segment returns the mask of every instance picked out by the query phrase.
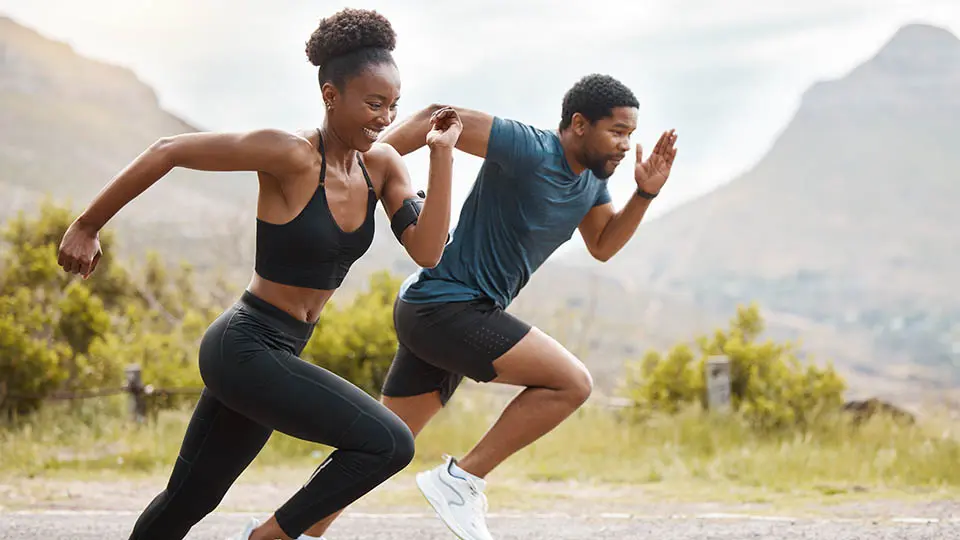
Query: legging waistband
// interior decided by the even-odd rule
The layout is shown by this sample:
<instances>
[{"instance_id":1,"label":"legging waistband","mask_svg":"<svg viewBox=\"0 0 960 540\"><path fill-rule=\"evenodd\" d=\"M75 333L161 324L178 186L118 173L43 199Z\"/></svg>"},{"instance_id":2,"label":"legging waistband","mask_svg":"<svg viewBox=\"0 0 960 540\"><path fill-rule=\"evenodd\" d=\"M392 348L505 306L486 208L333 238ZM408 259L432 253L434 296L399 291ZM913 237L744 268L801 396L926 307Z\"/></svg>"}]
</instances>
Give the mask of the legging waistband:
<instances>
[{"instance_id":1,"label":"legging waistband","mask_svg":"<svg viewBox=\"0 0 960 540\"><path fill-rule=\"evenodd\" d=\"M249 291L245 290L242 295L239 301L242 305L258 313L266 318L284 332L300 339L305 340L309 338L315 327L315 323L308 322L300 320L276 306L258 297Z\"/></svg>"}]
</instances>

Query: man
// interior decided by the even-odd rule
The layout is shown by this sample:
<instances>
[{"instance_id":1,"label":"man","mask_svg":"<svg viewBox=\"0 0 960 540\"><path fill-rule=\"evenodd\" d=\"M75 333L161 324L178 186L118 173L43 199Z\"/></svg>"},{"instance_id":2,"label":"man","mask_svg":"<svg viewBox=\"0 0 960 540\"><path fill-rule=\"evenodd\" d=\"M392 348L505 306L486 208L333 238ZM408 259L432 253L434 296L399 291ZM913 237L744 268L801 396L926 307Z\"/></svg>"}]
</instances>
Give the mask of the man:
<instances>
[{"instance_id":1,"label":"man","mask_svg":"<svg viewBox=\"0 0 960 540\"><path fill-rule=\"evenodd\" d=\"M597 260L607 261L631 239L650 203L667 181L676 152L674 131L663 133L646 162L639 143L636 148L636 190L622 210L615 210L605 183L630 149L630 137L636 127L639 103L633 93L613 77L593 74L581 79L564 95L559 131L548 131L468 109L456 108L464 126L456 148L485 159L476 181L465 203L452 239L436 268L420 270L406 281L395 304L394 317L399 347L383 388L383 403L402 418L416 435L447 402L465 375L479 382L495 382L525 387L475 447L459 460L449 457L443 465L417 475L417 484L444 523L463 540L491 540L485 521L484 477L508 457L552 430L586 401L592 390L592 376L578 359L550 336L504 311L540 265L579 228L588 249ZM393 126L382 138L403 156L423 146L434 105ZM318 536L333 519L327 519L310 532Z\"/></svg>"}]
</instances>

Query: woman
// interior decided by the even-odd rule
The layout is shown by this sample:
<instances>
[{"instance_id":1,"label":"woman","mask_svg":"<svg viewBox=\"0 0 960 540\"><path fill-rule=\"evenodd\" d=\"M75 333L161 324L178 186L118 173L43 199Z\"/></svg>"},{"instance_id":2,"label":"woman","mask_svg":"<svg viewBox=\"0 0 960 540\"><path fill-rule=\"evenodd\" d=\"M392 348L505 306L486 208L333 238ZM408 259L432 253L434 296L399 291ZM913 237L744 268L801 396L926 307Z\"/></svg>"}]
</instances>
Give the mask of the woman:
<instances>
[{"instance_id":1,"label":"woman","mask_svg":"<svg viewBox=\"0 0 960 540\"><path fill-rule=\"evenodd\" d=\"M167 487L152 501L137 521L130 539L183 539L191 527L216 508L229 487L259 452L274 430L336 448L303 486L262 525L254 520L237 538L254 540L295 539L314 523L349 504L405 467L414 454L411 432L399 418L353 384L298 358L322 310L354 262L368 249L373 239L375 205L381 200L397 236L410 256L421 266L435 266L443 250L449 227L453 147L463 127L453 109L438 110L426 139L431 151L427 202L416 197L399 154L389 146L375 143L379 133L395 119L400 82L392 54L396 38L389 21L374 11L345 9L321 21L305 47L309 60L319 68L319 80L327 113L321 129L295 134L266 129L242 134L194 133L161 139L138 157L107 185L69 228L61 243L58 262L66 271L87 277L95 268L100 255L98 232L118 210L176 166L209 171L257 171L259 180L256 263L253 277L242 297L207 329L199 350L199 369L206 386L193 414Z\"/></svg>"}]
</instances>

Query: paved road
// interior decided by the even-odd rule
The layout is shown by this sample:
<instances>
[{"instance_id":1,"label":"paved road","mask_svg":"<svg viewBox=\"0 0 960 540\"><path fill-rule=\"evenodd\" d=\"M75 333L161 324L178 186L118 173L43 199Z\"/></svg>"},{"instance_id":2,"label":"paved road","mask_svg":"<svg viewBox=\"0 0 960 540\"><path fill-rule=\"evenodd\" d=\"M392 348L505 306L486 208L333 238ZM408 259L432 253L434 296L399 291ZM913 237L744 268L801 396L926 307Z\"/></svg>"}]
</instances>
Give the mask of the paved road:
<instances>
[{"instance_id":1,"label":"paved road","mask_svg":"<svg viewBox=\"0 0 960 540\"><path fill-rule=\"evenodd\" d=\"M489 524L496 538L503 540L548 539L552 540L579 539L603 540L648 539L678 540L741 539L879 540L960 538L960 519L909 522L864 520L825 520L712 515L661 517L601 516L593 518L536 514L532 515L490 516ZM125 539L136 516L133 512L53 512L0 512L0 540L82 540ZM348 514L337 523L329 539L388 540L450 540L454 537L432 515L423 514ZM187 540L223 540L237 531L247 519L247 514L212 514L196 526Z\"/></svg>"}]
</instances>

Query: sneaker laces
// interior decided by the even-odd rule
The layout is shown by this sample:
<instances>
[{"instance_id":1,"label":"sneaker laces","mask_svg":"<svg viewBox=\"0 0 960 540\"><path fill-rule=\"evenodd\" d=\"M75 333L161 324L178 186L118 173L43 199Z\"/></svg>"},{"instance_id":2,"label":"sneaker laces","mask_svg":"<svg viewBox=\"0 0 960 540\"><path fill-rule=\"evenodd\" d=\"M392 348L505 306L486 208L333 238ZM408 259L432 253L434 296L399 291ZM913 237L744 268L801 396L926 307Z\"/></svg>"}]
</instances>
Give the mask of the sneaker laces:
<instances>
[{"instance_id":1,"label":"sneaker laces","mask_svg":"<svg viewBox=\"0 0 960 540\"><path fill-rule=\"evenodd\" d=\"M483 513L486 514L488 510L488 503L486 495L480 489L476 482L471 478L464 478L472 494L476 496L481 502L481 505Z\"/></svg>"},{"instance_id":2,"label":"sneaker laces","mask_svg":"<svg viewBox=\"0 0 960 540\"><path fill-rule=\"evenodd\" d=\"M488 502L485 493L481 491L475 480L469 476L465 478L462 478L467 484L472 494L476 496L480 499L483 514L485 515L488 510ZM451 455L447 454L443 454L442 459L448 462L453 459Z\"/></svg>"}]
</instances>

